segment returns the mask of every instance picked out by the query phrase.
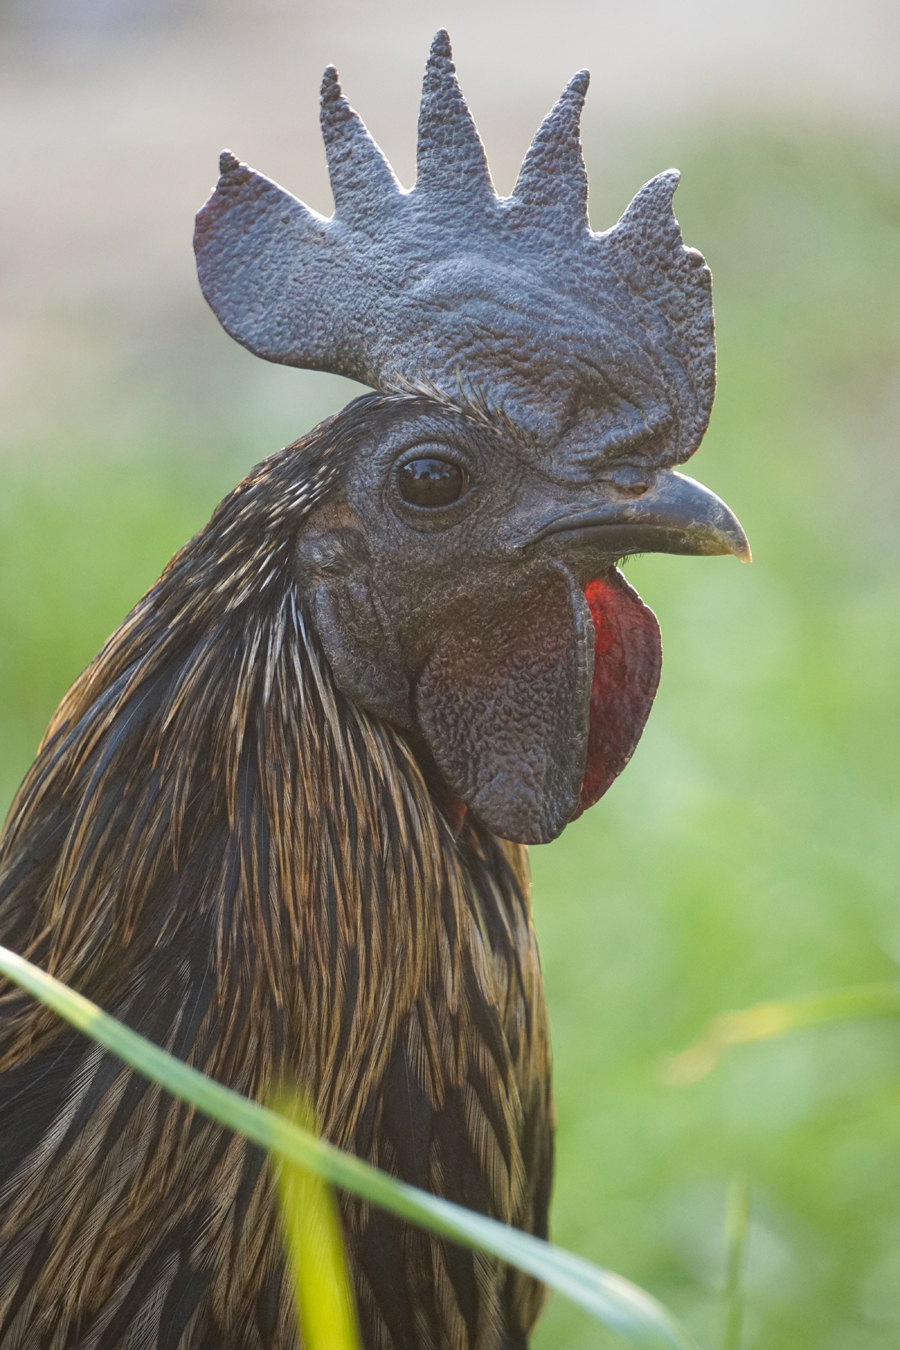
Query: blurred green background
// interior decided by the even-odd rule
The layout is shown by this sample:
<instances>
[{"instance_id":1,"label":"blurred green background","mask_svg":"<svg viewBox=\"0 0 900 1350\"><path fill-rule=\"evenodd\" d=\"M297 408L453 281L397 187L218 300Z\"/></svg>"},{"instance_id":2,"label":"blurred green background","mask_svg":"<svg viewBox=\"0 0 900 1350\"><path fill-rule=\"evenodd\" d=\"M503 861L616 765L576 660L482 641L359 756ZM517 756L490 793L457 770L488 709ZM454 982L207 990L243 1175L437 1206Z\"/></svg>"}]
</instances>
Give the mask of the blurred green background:
<instances>
[{"instance_id":1,"label":"blurred green background","mask_svg":"<svg viewBox=\"0 0 900 1350\"><path fill-rule=\"evenodd\" d=\"M900 1023L870 1021L814 1031L734 1052L707 1080L686 1088L663 1084L664 1059L690 1042L716 1012L775 997L898 977L900 922L896 880L900 815L900 152L895 136L845 118L754 109L721 117L647 118L614 154L586 127L595 226L612 221L641 182L675 158L684 175L676 204L687 242L702 248L714 269L721 389L709 436L690 470L729 501L748 531L756 560L645 558L626 570L661 620L666 658L658 702L633 763L601 804L549 848L532 850L536 910L553 1025L559 1123L555 1239L640 1282L681 1314L706 1350L722 1344L725 1186L739 1172L751 1181L744 1350L886 1350L900 1341ZM266 368L222 340L192 291L162 304L151 283L166 272L165 248L139 287L125 267L90 285L58 265L67 220L57 220L46 267L68 280L37 306L41 343L26 351L29 379L8 387L0 457L0 804L4 811L61 694L177 548L253 462L302 432L356 391L345 381ZM572 1350L615 1343L556 1298L535 1337L538 1350ZM51 57L21 18L8 27L39 81L56 90L100 57ZM104 75L136 49L151 71L158 34L124 26L101 51ZM114 185L108 176L83 188L101 219ZM126 79L117 105L130 138ZM109 303L118 285L132 297L127 306ZM209 165L193 190L196 205L206 191ZM24 287L12 317L29 310Z\"/></svg>"}]
</instances>

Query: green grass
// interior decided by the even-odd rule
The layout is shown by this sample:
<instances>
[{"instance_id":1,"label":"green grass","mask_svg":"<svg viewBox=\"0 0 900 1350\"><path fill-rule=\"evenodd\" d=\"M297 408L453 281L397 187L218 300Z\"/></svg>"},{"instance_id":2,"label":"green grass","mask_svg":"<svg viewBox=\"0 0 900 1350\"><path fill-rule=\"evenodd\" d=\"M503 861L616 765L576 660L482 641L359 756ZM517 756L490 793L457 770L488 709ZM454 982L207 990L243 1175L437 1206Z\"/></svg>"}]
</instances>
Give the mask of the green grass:
<instances>
[{"instance_id":1,"label":"green grass","mask_svg":"<svg viewBox=\"0 0 900 1350\"><path fill-rule=\"evenodd\" d=\"M726 560L642 559L627 572L660 616L666 655L658 705L631 766L601 805L550 848L533 852L537 910L552 1014L560 1114L556 1237L624 1270L665 1298L710 1346L717 1343L725 1268L723 1218L728 1177L747 1174L755 1198L747 1245L745 1349L866 1350L896 1345L900 1327L900 1148L900 1030L894 1022L849 1025L742 1050L696 1087L668 1088L658 1075L662 1057L690 1043L719 1010L827 988L896 979L899 952L900 698L900 470L895 419L900 341L900 174L860 148L799 137L790 142L747 137L684 161L684 232L704 245L715 271L721 386L711 433L692 470L733 505L748 531L756 562L748 569ZM574 1350L597 1342L559 1305L545 1320L538 1344Z\"/></svg>"},{"instance_id":2,"label":"green grass","mask_svg":"<svg viewBox=\"0 0 900 1350\"><path fill-rule=\"evenodd\" d=\"M719 1011L837 987L896 982L900 950L897 841L900 822L900 461L896 429L900 407L900 165L885 152L824 135L733 134L680 156L679 215L689 242L702 245L715 271L721 384L711 432L691 471L725 497L748 529L756 562L747 569L728 559L645 558L627 571L661 619L666 657L658 704L632 764L604 801L549 848L532 851L537 913L553 1025L559 1122L554 1239L648 1288L683 1318L706 1350L717 1350L725 1336L726 1206L730 1179L745 1176L753 1196L744 1257L742 1350L894 1350L900 1327L900 1026L890 1018L837 1025L736 1050L698 1084L676 1087L662 1081L665 1061L694 1041ZM148 433L116 454L89 455L89 445L29 445L5 461L0 530L0 792L8 801L60 694L141 592L244 468L278 443L230 426L230 409L209 401L208 434L198 447ZM535 1341L537 1350L578 1350L614 1343L561 1300L553 1300ZM285 439L310 425L300 398ZM250 361L237 354L233 370L249 380Z\"/></svg>"}]
</instances>

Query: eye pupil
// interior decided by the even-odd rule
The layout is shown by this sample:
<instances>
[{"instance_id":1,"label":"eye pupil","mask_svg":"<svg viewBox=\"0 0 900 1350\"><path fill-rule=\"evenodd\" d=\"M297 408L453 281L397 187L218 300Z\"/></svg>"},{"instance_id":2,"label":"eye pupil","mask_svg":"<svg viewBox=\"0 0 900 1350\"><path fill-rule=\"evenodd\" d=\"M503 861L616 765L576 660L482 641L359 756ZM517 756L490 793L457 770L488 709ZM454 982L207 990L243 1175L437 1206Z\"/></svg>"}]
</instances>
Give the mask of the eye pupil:
<instances>
[{"instance_id":1,"label":"eye pupil","mask_svg":"<svg viewBox=\"0 0 900 1350\"><path fill-rule=\"evenodd\" d=\"M463 495L468 486L468 477L463 469L453 462L435 457L422 457L407 462L399 469L398 484L401 496L408 503L423 507L441 507L453 503Z\"/></svg>"}]
</instances>

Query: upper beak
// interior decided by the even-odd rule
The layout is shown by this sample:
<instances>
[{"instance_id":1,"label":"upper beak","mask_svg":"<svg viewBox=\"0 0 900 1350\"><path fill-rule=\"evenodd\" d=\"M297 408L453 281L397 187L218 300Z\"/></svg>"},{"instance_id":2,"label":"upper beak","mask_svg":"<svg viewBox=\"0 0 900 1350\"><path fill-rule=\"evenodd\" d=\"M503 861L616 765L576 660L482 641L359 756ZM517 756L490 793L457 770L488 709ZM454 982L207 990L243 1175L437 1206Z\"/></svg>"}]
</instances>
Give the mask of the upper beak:
<instances>
[{"instance_id":1,"label":"upper beak","mask_svg":"<svg viewBox=\"0 0 900 1350\"><path fill-rule=\"evenodd\" d=\"M529 543L551 536L570 542L582 543L612 557L623 557L632 553L663 552L678 554L733 554L745 563L751 561L751 551L744 531L736 517L720 498L695 480L671 470L659 472L652 487L641 496L594 505L578 513L559 514L544 522L529 539Z\"/></svg>"}]
</instances>

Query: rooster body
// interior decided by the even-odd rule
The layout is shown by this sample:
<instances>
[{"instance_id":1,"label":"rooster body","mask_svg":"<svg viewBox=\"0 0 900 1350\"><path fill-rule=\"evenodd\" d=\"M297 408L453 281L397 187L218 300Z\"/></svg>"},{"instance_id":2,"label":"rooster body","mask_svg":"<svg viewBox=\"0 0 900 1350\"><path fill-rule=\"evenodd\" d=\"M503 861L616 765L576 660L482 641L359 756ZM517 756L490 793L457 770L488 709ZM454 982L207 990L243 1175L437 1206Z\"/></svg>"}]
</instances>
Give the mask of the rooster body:
<instances>
[{"instance_id":1,"label":"rooster body","mask_svg":"<svg viewBox=\"0 0 900 1350\"><path fill-rule=\"evenodd\" d=\"M407 1181L537 1235L546 1235L552 1164L552 1114L547 1029L523 844L548 842L600 798L631 758L654 699L662 659L657 621L616 567L631 552L750 554L739 522L711 492L675 471L701 441L714 395L714 349L709 271L684 243L671 209L677 174L651 180L611 231L590 231L578 123L588 76L577 74L536 135L511 198L499 201L442 32L425 69L416 188L405 194L329 69L322 88L322 122L336 207L329 221L225 152L217 189L198 217L195 244L202 290L229 333L263 358L351 375L376 389L253 471L174 560L61 703L0 839L0 939L192 1066L260 1102L292 1084L309 1096L326 1138ZM9 987L0 988L0 1350L294 1350L297 1335L265 1161L258 1151L166 1096ZM542 1301L534 1280L344 1198L344 1225L365 1350L523 1350Z\"/></svg>"},{"instance_id":2,"label":"rooster body","mask_svg":"<svg viewBox=\"0 0 900 1350\"><path fill-rule=\"evenodd\" d=\"M547 1034L524 851L455 813L428 780L406 737L342 696L307 619L290 552L299 521L328 478L328 451L340 451L341 419L259 467L175 560L67 695L11 811L0 856L0 922L5 942L66 980L149 1038L230 1087L263 1101L282 1081L305 1085L328 1138L404 1179L540 1234L546 1231L551 1165L551 1117ZM18 995L6 994L0 1046L0 1344L5 1348L201 1347L272 1350L295 1345L295 1325L265 1162L257 1150L181 1106ZM366 1347L521 1345L541 1303L536 1284L496 1263L415 1232L362 1204L347 1201L346 1230Z\"/></svg>"}]
</instances>

